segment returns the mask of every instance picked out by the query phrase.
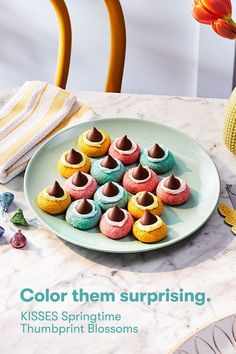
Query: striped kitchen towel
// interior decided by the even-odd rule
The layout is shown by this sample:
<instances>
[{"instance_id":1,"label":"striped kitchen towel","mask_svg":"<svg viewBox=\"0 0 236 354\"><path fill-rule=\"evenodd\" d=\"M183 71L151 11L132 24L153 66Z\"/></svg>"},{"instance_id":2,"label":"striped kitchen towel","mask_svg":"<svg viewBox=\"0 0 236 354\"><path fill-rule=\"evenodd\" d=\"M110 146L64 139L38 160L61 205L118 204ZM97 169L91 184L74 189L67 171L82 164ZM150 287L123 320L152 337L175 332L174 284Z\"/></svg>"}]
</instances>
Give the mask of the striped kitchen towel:
<instances>
[{"instance_id":1,"label":"striped kitchen towel","mask_svg":"<svg viewBox=\"0 0 236 354\"><path fill-rule=\"evenodd\" d=\"M0 183L6 183L14 177L25 170L27 164L34 153L44 142L60 130L73 125L78 124L81 117L89 119L95 116L91 108L79 102L74 94L55 86L39 81L28 81L23 85L4 107L0 111Z\"/></svg>"}]
</instances>

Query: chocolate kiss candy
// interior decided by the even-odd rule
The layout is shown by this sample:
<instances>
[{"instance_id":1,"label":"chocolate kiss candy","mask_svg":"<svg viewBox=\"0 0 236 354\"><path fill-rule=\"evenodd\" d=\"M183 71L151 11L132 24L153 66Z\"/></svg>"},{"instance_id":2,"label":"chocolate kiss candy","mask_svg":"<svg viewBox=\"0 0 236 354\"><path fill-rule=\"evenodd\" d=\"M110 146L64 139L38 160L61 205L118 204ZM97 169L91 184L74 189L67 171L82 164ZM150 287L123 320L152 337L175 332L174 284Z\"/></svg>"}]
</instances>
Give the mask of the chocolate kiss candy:
<instances>
[{"instance_id":1,"label":"chocolate kiss candy","mask_svg":"<svg viewBox=\"0 0 236 354\"><path fill-rule=\"evenodd\" d=\"M180 186L180 182L179 179L177 179L172 173L169 178L165 181L164 186L169 189L173 190L177 190Z\"/></svg>"},{"instance_id":2,"label":"chocolate kiss candy","mask_svg":"<svg viewBox=\"0 0 236 354\"><path fill-rule=\"evenodd\" d=\"M73 185L77 186L78 187L82 187L87 184L88 180L87 176L83 173L82 173L79 171L73 176L72 181Z\"/></svg>"},{"instance_id":3,"label":"chocolate kiss candy","mask_svg":"<svg viewBox=\"0 0 236 354\"><path fill-rule=\"evenodd\" d=\"M102 140L103 136L100 131L97 130L96 127L92 127L94 128L92 129L88 132L86 136L89 141L94 142L98 142Z\"/></svg>"},{"instance_id":4,"label":"chocolate kiss candy","mask_svg":"<svg viewBox=\"0 0 236 354\"><path fill-rule=\"evenodd\" d=\"M156 223L157 219L157 217L147 210L145 210L145 212L143 216L140 220L142 225L151 225L155 223Z\"/></svg>"},{"instance_id":5,"label":"chocolate kiss candy","mask_svg":"<svg viewBox=\"0 0 236 354\"><path fill-rule=\"evenodd\" d=\"M105 186L102 191L102 194L107 197L111 197L116 196L119 192L119 190L117 186L111 182L108 182Z\"/></svg>"},{"instance_id":6,"label":"chocolate kiss candy","mask_svg":"<svg viewBox=\"0 0 236 354\"><path fill-rule=\"evenodd\" d=\"M14 200L14 194L13 194L9 192L5 192L0 195L0 204L3 211L3 212L7 212L10 206Z\"/></svg>"},{"instance_id":7,"label":"chocolate kiss candy","mask_svg":"<svg viewBox=\"0 0 236 354\"><path fill-rule=\"evenodd\" d=\"M147 169L145 168L140 164L133 170L132 174L133 178L135 178L137 180L142 180L146 179L149 175L149 173Z\"/></svg>"},{"instance_id":8,"label":"chocolate kiss candy","mask_svg":"<svg viewBox=\"0 0 236 354\"><path fill-rule=\"evenodd\" d=\"M67 154L66 159L67 162L74 165L77 164L78 164L82 161L83 157L82 157L81 153L73 149L71 149L71 151Z\"/></svg>"},{"instance_id":9,"label":"chocolate kiss candy","mask_svg":"<svg viewBox=\"0 0 236 354\"><path fill-rule=\"evenodd\" d=\"M153 144L155 145L148 151L148 155L153 158L161 158L165 155L165 151L157 144Z\"/></svg>"},{"instance_id":10,"label":"chocolate kiss candy","mask_svg":"<svg viewBox=\"0 0 236 354\"><path fill-rule=\"evenodd\" d=\"M49 195L55 197L55 198L59 198L63 196L64 195L64 191L61 187L57 181L55 181L53 185L48 188L47 191Z\"/></svg>"},{"instance_id":11,"label":"chocolate kiss candy","mask_svg":"<svg viewBox=\"0 0 236 354\"><path fill-rule=\"evenodd\" d=\"M10 240L11 245L15 248L22 248L26 245L27 241L26 237L21 233L21 230L19 230Z\"/></svg>"},{"instance_id":12,"label":"chocolate kiss candy","mask_svg":"<svg viewBox=\"0 0 236 354\"><path fill-rule=\"evenodd\" d=\"M76 206L76 209L78 213L83 214L87 214L91 212L92 210L92 205L86 200L88 199L83 198L83 200L79 202Z\"/></svg>"},{"instance_id":13,"label":"chocolate kiss candy","mask_svg":"<svg viewBox=\"0 0 236 354\"><path fill-rule=\"evenodd\" d=\"M26 222L23 212L23 211L20 207L16 212L10 219L11 222L16 225L28 226L27 220Z\"/></svg>"},{"instance_id":14,"label":"chocolate kiss candy","mask_svg":"<svg viewBox=\"0 0 236 354\"><path fill-rule=\"evenodd\" d=\"M108 155L102 160L101 165L101 166L109 169L113 169L117 167L117 161L110 155Z\"/></svg>"},{"instance_id":15,"label":"chocolate kiss candy","mask_svg":"<svg viewBox=\"0 0 236 354\"><path fill-rule=\"evenodd\" d=\"M4 228L0 226L0 237L2 237L5 231L5 229Z\"/></svg>"},{"instance_id":16,"label":"chocolate kiss candy","mask_svg":"<svg viewBox=\"0 0 236 354\"><path fill-rule=\"evenodd\" d=\"M147 206L151 205L154 201L153 196L147 192L144 192L143 194L139 196L137 202L138 200L138 204L143 206Z\"/></svg>"},{"instance_id":17,"label":"chocolate kiss candy","mask_svg":"<svg viewBox=\"0 0 236 354\"><path fill-rule=\"evenodd\" d=\"M128 139L127 135L125 135L116 142L116 147L121 150L125 151L130 150L132 146L132 142Z\"/></svg>"},{"instance_id":18,"label":"chocolate kiss candy","mask_svg":"<svg viewBox=\"0 0 236 354\"><path fill-rule=\"evenodd\" d=\"M119 222L123 220L125 216L124 212L119 207L115 205L109 212L108 216L110 220L115 222Z\"/></svg>"}]
</instances>

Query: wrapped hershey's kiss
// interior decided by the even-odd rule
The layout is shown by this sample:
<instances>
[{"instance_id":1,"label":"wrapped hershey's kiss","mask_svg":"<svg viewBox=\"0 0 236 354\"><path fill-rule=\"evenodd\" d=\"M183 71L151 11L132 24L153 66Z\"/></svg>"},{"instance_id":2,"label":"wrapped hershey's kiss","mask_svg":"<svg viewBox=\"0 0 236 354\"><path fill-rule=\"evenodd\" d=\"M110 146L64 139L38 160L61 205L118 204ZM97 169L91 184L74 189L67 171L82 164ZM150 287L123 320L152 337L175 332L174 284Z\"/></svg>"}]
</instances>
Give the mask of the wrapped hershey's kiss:
<instances>
[{"instance_id":1,"label":"wrapped hershey's kiss","mask_svg":"<svg viewBox=\"0 0 236 354\"><path fill-rule=\"evenodd\" d=\"M14 200L14 194L13 194L10 192L2 192L4 193L0 194L0 206L3 212L7 212L10 206Z\"/></svg>"},{"instance_id":2,"label":"wrapped hershey's kiss","mask_svg":"<svg viewBox=\"0 0 236 354\"><path fill-rule=\"evenodd\" d=\"M0 239L2 237L5 231L5 230L1 225L0 227Z\"/></svg>"},{"instance_id":3,"label":"wrapped hershey's kiss","mask_svg":"<svg viewBox=\"0 0 236 354\"><path fill-rule=\"evenodd\" d=\"M21 230L18 230L15 234L11 239L10 242L12 246L12 247L17 248L17 249L22 248L27 244L27 240L25 236L22 234Z\"/></svg>"},{"instance_id":4,"label":"wrapped hershey's kiss","mask_svg":"<svg viewBox=\"0 0 236 354\"><path fill-rule=\"evenodd\" d=\"M16 225L28 226L27 220L26 222L23 212L23 211L20 207L16 212L10 219L11 222Z\"/></svg>"}]
</instances>

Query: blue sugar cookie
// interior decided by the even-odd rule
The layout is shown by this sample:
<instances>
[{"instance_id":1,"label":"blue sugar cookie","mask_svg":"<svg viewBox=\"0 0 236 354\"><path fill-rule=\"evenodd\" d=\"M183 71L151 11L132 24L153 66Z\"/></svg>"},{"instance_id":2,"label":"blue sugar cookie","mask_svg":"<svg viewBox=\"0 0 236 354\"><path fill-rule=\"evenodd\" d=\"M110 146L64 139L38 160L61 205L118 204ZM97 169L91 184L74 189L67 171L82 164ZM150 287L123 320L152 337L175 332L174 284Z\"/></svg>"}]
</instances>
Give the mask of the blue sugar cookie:
<instances>
[{"instance_id":1,"label":"blue sugar cookie","mask_svg":"<svg viewBox=\"0 0 236 354\"><path fill-rule=\"evenodd\" d=\"M109 182L104 185L98 188L94 195L94 201L105 211L112 207L116 205L120 208L125 208L127 204L128 200L128 194L126 190L121 186L117 183L113 182Z\"/></svg>"},{"instance_id":2,"label":"blue sugar cookie","mask_svg":"<svg viewBox=\"0 0 236 354\"><path fill-rule=\"evenodd\" d=\"M96 226L98 223L100 219L101 215L101 210L98 204L92 200L88 199L80 199L71 203L66 213L66 221L72 226L78 229L85 230L90 229Z\"/></svg>"},{"instance_id":3,"label":"blue sugar cookie","mask_svg":"<svg viewBox=\"0 0 236 354\"><path fill-rule=\"evenodd\" d=\"M125 170L124 165L119 160L115 159L109 155L108 154L105 158L95 161L92 165L90 173L96 179L97 183L101 185L106 183L109 182L120 182L124 174Z\"/></svg>"},{"instance_id":4,"label":"blue sugar cookie","mask_svg":"<svg viewBox=\"0 0 236 354\"><path fill-rule=\"evenodd\" d=\"M141 153L140 159L140 163L144 166L148 166L149 167L155 172L158 174L163 174L171 170L175 164L175 160L173 155L171 151L170 151L165 147L161 145L155 144L153 147L149 148L144 148Z\"/></svg>"}]
</instances>

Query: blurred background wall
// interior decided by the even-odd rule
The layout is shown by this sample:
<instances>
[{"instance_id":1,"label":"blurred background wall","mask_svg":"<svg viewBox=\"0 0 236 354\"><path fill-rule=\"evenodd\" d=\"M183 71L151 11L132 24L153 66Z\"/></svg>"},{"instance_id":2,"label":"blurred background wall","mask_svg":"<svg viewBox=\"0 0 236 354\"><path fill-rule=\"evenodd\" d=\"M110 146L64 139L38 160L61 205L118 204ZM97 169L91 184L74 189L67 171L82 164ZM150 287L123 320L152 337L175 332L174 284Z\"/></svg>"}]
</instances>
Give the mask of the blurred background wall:
<instances>
[{"instance_id":1,"label":"blurred background wall","mask_svg":"<svg viewBox=\"0 0 236 354\"><path fill-rule=\"evenodd\" d=\"M192 96L227 97L231 91L233 74L235 42L218 37L208 26L201 26L193 20L190 13L192 0L179 1L167 0L121 0L126 21L127 31L127 52L122 92ZM52 82L56 63L57 45L57 25L55 13L49 0L0 0L1 9L0 14L0 86L19 86L26 80L40 79ZM107 14L103 0L66 0L71 17L73 28L73 51L70 74L67 88L74 91L83 90L95 90L102 91L104 87L109 53L109 27Z\"/></svg>"}]
</instances>

